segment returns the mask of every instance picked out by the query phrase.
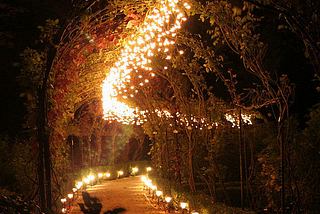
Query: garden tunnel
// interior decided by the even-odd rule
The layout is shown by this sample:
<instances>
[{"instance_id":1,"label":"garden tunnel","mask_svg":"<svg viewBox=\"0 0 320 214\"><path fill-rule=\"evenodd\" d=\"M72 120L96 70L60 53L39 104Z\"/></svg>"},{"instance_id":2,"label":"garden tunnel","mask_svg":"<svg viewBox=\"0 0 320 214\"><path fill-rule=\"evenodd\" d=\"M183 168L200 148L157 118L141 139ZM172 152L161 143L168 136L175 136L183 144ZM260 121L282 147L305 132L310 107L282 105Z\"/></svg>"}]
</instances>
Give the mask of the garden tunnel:
<instances>
[{"instance_id":1,"label":"garden tunnel","mask_svg":"<svg viewBox=\"0 0 320 214\"><path fill-rule=\"evenodd\" d=\"M266 47L254 30L259 19L245 6L241 13L238 8L225 1L214 1L204 4L194 1L162 0L164 1L150 1L110 2L102 8L92 5L85 9L90 13L76 17L64 27L59 29L59 20L48 20L45 27L39 27L42 33L40 39L49 46L56 42L55 51L48 51L46 56L39 55L38 58L46 58L44 65L46 73L35 78L36 82L40 83L40 90L34 90L37 98L30 97L30 110L34 104L39 106L37 125L39 151L38 178L41 207L51 209L51 190L60 186L59 180L51 184L51 168L57 174L64 174L68 162L70 166L75 166L74 151L85 161L77 167L88 167L120 162L122 157L139 158L144 159L145 149L150 145L149 157L156 168L159 177L176 181L182 184L186 184L192 193L196 193L199 187L209 195L213 201L220 201L231 204L235 201L225 187L226 183L241 195L241 206L270 206L279 207L278 195L271 190L276 188L270 181L267 193L258 191L256 184L248 182L257 166L269 171L262 175L255 175L262 180L267 178L263 176L269 173L276 177L280 187L284 187L284 165L288 130L284 125L293 96L293 87L286 75L275 77L264 69L263 59L266 52ZM280 176L262 167L273 157L265 156L257 158L256 154L262 155L266 145L275 145L279 143L279 148L273 153L279 155ZM273 113L277 129L270 139L265 137L268 133L256 131L260 127L272 129L268 118L257 110L267 106L266 115ZM282 207L284 202L284 188L280 188ZM244 180L246 180L246 198L244 196ZM261 199L267 198L271 201L268 205ZM78 152L72 147L77 144ZM224 95L216 97L216 92ZM254 119L257 125L252 127ZM112 153L109 157L102 156ZM30 50L30 55L36 54ZM244 80L242 84L237 81Z\"/></svg>"}]
</instances>

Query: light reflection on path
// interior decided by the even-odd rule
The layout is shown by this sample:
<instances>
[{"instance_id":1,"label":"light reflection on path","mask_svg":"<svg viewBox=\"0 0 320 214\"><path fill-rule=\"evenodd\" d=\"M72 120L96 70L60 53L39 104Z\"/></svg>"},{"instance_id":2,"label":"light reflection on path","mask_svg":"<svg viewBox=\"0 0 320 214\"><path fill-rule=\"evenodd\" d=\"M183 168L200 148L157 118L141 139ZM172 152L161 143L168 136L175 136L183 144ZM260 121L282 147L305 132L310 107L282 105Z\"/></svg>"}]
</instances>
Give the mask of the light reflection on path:
<instances>
[{"instance_id":1,"label":"light reflection on path","mask_svg":"<svg viewBox=\"0 0 320 214\"><path fill-rule=\"evenodd\" d=\"M99 199L102 205L102 209L101 214L109 210L113 210L116 208L123 208L127 210L122 214L163 214L166 212L157 210L147 201L142 190L142 185L141 176L136 176L115 180L105 181L101 184L96 185L87 189L87 191L91 197L95 197ZM83 214L80 210L79 206L75 203L71 212L71 214ZM77 201L77 203L83 203L81 196Z\"/></svg>"}]
</instances>

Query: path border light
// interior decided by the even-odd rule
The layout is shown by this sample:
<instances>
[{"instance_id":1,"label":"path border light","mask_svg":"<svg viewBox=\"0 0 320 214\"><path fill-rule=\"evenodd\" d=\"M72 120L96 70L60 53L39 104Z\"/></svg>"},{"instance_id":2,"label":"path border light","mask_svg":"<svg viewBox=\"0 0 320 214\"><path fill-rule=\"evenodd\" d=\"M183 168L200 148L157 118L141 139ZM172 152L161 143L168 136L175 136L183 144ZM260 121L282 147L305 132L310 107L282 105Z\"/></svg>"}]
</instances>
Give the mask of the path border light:
<instances>
[{"instance_id":1,"label":"path border light","mask_svg":"<svg viewBox=\"0 0 320 214\"><path fill-rule=\"evenodd\" d=\"M101 184L103 176L103 173L98 173L98 179L100 184Z\"/></svg>"},{"instance_id":2,"label":"path border light","mask_svg":"<svg viewBox=\"0 0 320 214\"><path fill-rule=\"evenodd\" d=\"M66 203L67 199L65 198L61 198L61 201L64 205Z\"/></svg>"},{"instance_id":3,"label":"path border light","mask_svg":"<svg viewBox=\"0 0 320 214\"><path fill-rule=\"evenodd\" d=\"M158 188L154 185L151 186L152 192L152 197L154 200L155 190Z\"/></svg>"},{"instance_id":4,"label":"path border light","mask_svg":"<svg viewBox=\"0 0 320 214\"><path fill-rule=\"evenodd\" d=\"M89 181L90 179L91 186L93 186L93 182L95 178L95 176L91 174L88 176Z\"/></svg>"},{"instance_id":5,"label":"path border light","mask_svg":"<svg viewBox=\"0 0 320 214\"><path fill-rule=\"evenodd\" d=\"M121 178L124 174L125 173L121 170L119 171L118 172L118 178Z\"/></svg>"},{"instance_id":6,"label":"path border light","mask_svg":"<svg viewBox=\"0 0 320 214\"><path fill-rule=\"evenodd\" d=\"M143 190L146 189L146 180L147 180L146 176L142 176L141 179L141 180L143 183Z\"/></svg>"},{"instance_id":7,"label":"path border light","mask_svg":"<svg viewBox=\"0 0 320 214\"><path fill-rule=\"evenodd\" d=\"M108 179L112 176L111 175L108 171L106 174L107 179Z\"/></svg>"},{"instance_id":8,"label":"path border light","mask_svg":"<svg viewBox=\"0 0 320 214\"><path fill-rule=\"evenodd\" d=\"M168 214L169 212L170 214L170 207L169 203L171 202L172 198L171 196L167 196L166 195L165 200L167 203Z\"/></svg>"},{"instance_id":9,"label":"path border light","mask_svg":"<svg viewBox=\"0 0 320 214\"><path fill-rule=\"evenodd\" d=\"M73 193L70 193L67 195L69 199L69 209L71 206L71 200L73 200Z\"/></svg>"},{"instance_id":10,"label":"path border light","mask_svg":"<svg viewBox=\"0 0 320 214\"><path fill-rule=\"evenodd\" d=\"M76 197L77 196L78 198L78 188L74 187L72 189L74 195L77 191Z\"/></svg>"},{"instance_id":11,"label":"path border light","mask_svg":"<svg viewBox=\"0 0 320 214\"><path fill-rule=\"evenodd\" d=\"M180 206L183 210L184 209L187 207L187 203L185 202L180 202Z\"/></svg>"},{"instance_id":12,"label":"path border light","mask_svg":"<svg viewBox=\"0 0 320 214\"><path fill-rule=\"evenodd\" d=\"M187 214L187 208L188 204L187 203L182 201L181 203L180 201L180 206L182 209L182 214Z\"/></svg>"},{"instance_id":13,"label":"path border light","mask_svg":"<svg viewBox=\"0 0 320 214\"><path fill-rule=\"evenodd\" d=\"M78 190L82 187L83 183L84 182L79 181L76 186L76 187Z\"/></svg>"},{"instance_id":14,"label":"path border light","mask_svg":"<svg viewBox=\"0 0 320 214\"><path fill-rule=\"evenodd\" d=\"M133 167L132 170L132 174L134 175L140 170L136 167Z\"/></svg>"},{"instance_id":15,"label":"path border light","mask_svg":"<svg viewBox=\"0 0 320 214\"><path fill-rule=\"evenodd\" d=\"M158 190L157 189L156 193L158 205L160 204L160 198L162 194L162 191Z\"/></svg>"}]
</instances>

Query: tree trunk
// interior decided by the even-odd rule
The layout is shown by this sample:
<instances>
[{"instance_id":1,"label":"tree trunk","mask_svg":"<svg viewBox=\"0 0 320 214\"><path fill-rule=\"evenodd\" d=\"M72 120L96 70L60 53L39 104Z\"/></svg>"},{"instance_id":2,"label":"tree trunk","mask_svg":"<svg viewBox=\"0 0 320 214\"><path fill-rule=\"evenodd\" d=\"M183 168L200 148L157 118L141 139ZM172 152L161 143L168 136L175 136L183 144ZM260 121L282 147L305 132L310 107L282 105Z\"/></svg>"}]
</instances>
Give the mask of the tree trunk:
<instances>
[{"instance_id":1,"label":"tree trunk","mask_svg":"<svg viewBox=\"0 0 320 214\"><path fill-rule=\"evenodd\" d=\"M113 134L112 143L112 159L111 162L112 160L111 164L115 164L115 148L117 135L116 133L114 136Z\"/></svg>"},{"instance_id":2,"label":"tree trunk","mask_svg":"<svg viewBox=\"0 0 320 214\"><path fill-rule=\"evenodd\" d=\"M96 136L97 140L96 138L97 144L97 160L96 165L99 166L100 166L101 159L102 149L102 141L101 132Z\"/></svg>"},{"instance_id":3,"label":"tree trunk","mask_svg":"<svg viewBox=\"0 0 320 214\"><path fill-rule=\"evenodd\" d=\"M278 124L278 139L280 146L280 181L281 187L280 191L281 203L281 213L285 213L285 205L286 207L285 198L285 143L283 137L283 123L281 120Z\"/></svg>"},{"instance_id":4,"label":"tree trunk","mask_svg":"<svg viewBox=\"0 0 320 214\"><path fill-rule=\"evenodd\" d=\"M38 157L38 170L39 188L39 196L40 206L41 210L44 210L46 206L45 199L45 194L44 177L44 159L43 142L40 138L40 129L38 129L38 142L39 146Z\"/></svg>"},{"instance_id":5,"label":"tree trunk","mask_svg":"<svg viewBox=\"0 0 320 214\"><path fill-rule=\"evenodd\" d=\"M51 210L51 174L50 145L49 138L48 134L46 130L46 113L47 111L45 102L46 98L46 91L47 89L46 84L42 84L42 88L39 89L38 94L38 107L39 113L38 118L38 130L39 152L39 163L38 167L39 179L39 191L41 210Z\"/></svg>"},{"instance_id":6,"label":"tree trunk","mask_svg":"<svg viewBox=\"0 0 320 214\"><path fill-rule=\"evenodd\" d=\"M189 184L191 192L194 193L196 191L194 177L193 156L193 152L194 144L192 136L192 132L188 133L186 134L188 134L189 144L188 155L189 171Z\"/></svg>"},{"instance_id":7,"label":"tree trunk","mask_svg":"<svg viewBox=\"0 0 320 214\"><path fill-rule=\"evenodd\" d=\"M241 209L244 210L244 195L243 178L243 165L242 161L243 161L242 153L243 149L242 134L242 124L241 109L239 109L239 162L240 178L241 196L240 195L241 201Z\"/></svg>"}]
</instances>

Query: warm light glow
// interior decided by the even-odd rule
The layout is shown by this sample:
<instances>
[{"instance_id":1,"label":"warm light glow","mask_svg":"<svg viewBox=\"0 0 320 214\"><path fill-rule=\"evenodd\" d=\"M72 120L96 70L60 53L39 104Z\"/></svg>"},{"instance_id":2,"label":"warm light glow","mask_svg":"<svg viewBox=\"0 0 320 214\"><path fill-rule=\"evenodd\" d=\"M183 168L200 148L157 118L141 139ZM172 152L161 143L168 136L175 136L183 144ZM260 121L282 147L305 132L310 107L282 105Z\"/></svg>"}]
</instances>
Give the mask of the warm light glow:
<instances>
[{"instance_id":1,"label":"warm light glow","mask_svg":"<svg viewBox=\"0 0 320 214\"><path fill-rule=\"evenodd\" d=\"M172 197L168 196L166 196L165 199L166 202L169 203L171 201Z\"/></svg>"},{"instance_id":2,"label":"warm light glow","mask_svg":"<svg viewBox=\"0 0 320 214\"><path fill-rule=\"evenodd\" d=\"M90 179L88 178L84 178L84 182L87 184L91 183L90 182Z\"/></svg>"},{"instance_id":3,"label":"warm light glow","mask_svg":"<svg viewBox=\"0 0 320 214\"><path fill-rule=\"evenodd\" d=\"M110 173L106 173L106 177L108 178L112 175Z\"/></svg>"},{"instance_id":4,"label":"warm light glow","mask_svg":"<svg viewBox=\"0 0 320 214\"><path fill-rule=\"evenodd\" d=\"M88 177L90 181L93 181L95 178L95 176L93 175L89 175Z\"/></svg>"},{"instance_id":5,"label":"warm light glow","mask_svg":"<svg viewBox=\"0 0 320 214\"><path fill-rule=\"evenodd\" d=\"M156 190L158 188L154 185L152 185L151 188L152 190Z\"/></svg>"},{"instance_id":6,"label":"warm light glow","mask_svg":"<svg viewBox=\"0 0 320 214\"><path fill-rule=\"evenodd\" d=\"M142 176L141 178L142 182L146 182L147 179L146 176Z\"/></svg>"},{"instance_id":7,"label":"warm light glow","mask_svg":"<svg viewBox=\"0 0 320 214\"><path fill-rule=\"evenodd\" d=\"M120 95L124 99L135 96L130 91L138 92L132 85L127 88L127 84L131 82L131 73L142 71L149 74L152 69L150 57L154 56L153 52L156 50L164 52L169 52L169 46L175 44L174 39L176 30L180 29L182 22L186 20L185 16L180 10L178 4L179 0L168 0L166 1L161 1L148 13L143 22L139 26L136 33L131 35L128 40L124 42L124 47L118 60L108 73L107 77L104 81L102 87L103 99L102 97L104 120L117 121L127 124L131 124L135 123L139 125L144 122L139 117L144 114L136 108L133 108L120 101L118 95L119 95L126 90L131 95ZM186 9L190 9L190 7L186 2L182 5ZM127 28L132 28L133 24L129 21ZM145 84L149 84L149 79L144 79ZM143 74L138 74L139 78L143 78ZM169 54L166 59L172 59ZM155 73L151 73L152 78ZM144 85L141 81L140 86ZM179 53L184 54L181 50Z\"/></svg>"},{"instance_id":8,"label":"warm light glow","mask_svg":"<svg viewBox=\"0 0 320 214\"><path fill-rule=\"evenodd\" d=\"M102 85L103 118L111 122L116 121L126 124L131 124L142 125L147 119L147 114L154 114L160 117L166 117L171 119L176 118L176 124L184 125L190 130L196 129L203 130L209 130L219 125L215 122L211 122L206 118L202 118L191 115L184 115L178 112L173 115L166 111L157 109L153 112L143 111L128 105L123 101L132 98L138 93L140 88L150 84L152 77L155 77L155 73L152 71L151 62L151 58L154 54L159 52L167 54L165 58L171 61L173 50L172 45L174 45L177 32L181 27L182 23L187 20L183 11L191 9L190 5L184 1L183 5L180 0L162 0L157 2L153 8L148 13L138 26L133 25L129 20L127 27L136 31L126 38L122 43L123 47L117 61L108 72L107 76ZM237 119L235 115L225 114L226 119L231 122L233 126L237 126ZM251 116L242 114L242 118L245 124L251 125ZM131 80L135 76L140 80L137 82ZM184 54L184 50L178 50L178 54ZM168 70L170 69L167 65L162 68Z\"/></svg>"},{"instance_id":9,"label":"warm light glow","mask_svg":"<svg viewBox=\"0 0 320 214\"><path fill-rule=\"evenodd\" d=\"M153 169L150 167L148 167L146 168L147 172L151 171Z\"/></svg>"},{"instance_id":10,"label":"warm light glow","mask_svg":"<svg viewBox=\"0 0 320 214\"><path fill-rule=\"evenodd\" d=\"M71 192L69 195L68 193L68 198L71 199L73 198L73 194Z\"/></svg>"},{"instance_id":11,"label":"warm light glow","mask_svg":"<svg viewBox=\"0 0 320 214\"><path fill-rule=\"evenodd\" d=\"M83 183L84 182L78 182L76 186L77 189L80 189L82 187Z\"/></svg>"},{"instance_id":12,"label":"warm light glow","mask_svg":"<svg viewBox=\"0 0 320 214\"><path fill-rule=\"evenodd\" d=\"M104 177L103 176L103 173L99 173L98 176L100 178Z\"/></svg>"},{"instance_id":13,"label":"warm light glow","mask_svg":"<svg viewBox=\"0 0 320 214\"><path fill-rule=\"evenodd\" d=\"M162 191L158 190L157 189L156 194L159 198L162 194Z\"/></svg>"},{"instance_id":14,"label":"warm light glow","mask_svg":"<svg viewBox=\"0 0 320 214\"><path fill-rule=\"evenodd\" d=\"M67 211L67 209L66 208L62 208L62 213L66 213Z\"/></svg>"},{"instance_id":15,"label":"warm light glow","mask_svg":"<svg viewBox=\"0 0 320 214\"><path fill-rule=\"evenodd\" d=\"M152 181L150 180L146 180L145 183L146 186L151 187L152 185Z\"/></svg>"},{"instance_id":16,"label":"warm light glow","mask_svg":"<svg viewBox=\"0 0 320 214\"><path fill-rule=\"evenodd\" d=\"M239 115L234 113L230 114L226 114L225 116L226 120L232 123L232 127L238 126L236 127L240 128L239 121ZM241 118L243 122L244 123L248 125L252 125L251 116L252 115L241 114Z\"/></svg>"},{"instance_id":17,"label":"warm light glow","mask_svg":"<svg viewBox=\"0 0 320 214\"><path fill-rule=\"evenodd\" d=\"M192 213L190 214L198 214L200 213L196 211L192 211Z\"/></svg>"},{"instance_id":18,"label":"warm light glow","mask_svg":"<svg viewBox=\"0 0 320 214\"><path fill-rule=\"evenodd\" d=\"M133 167L135 168L132 168L133 173L137 173L138 172L138 168L137 167Z\"/></svg>"},{"instance_id":19,"label":"warm light glow","mask_svg":"<svg viewBox=\"0 0 320 214\"><path fill-rule=\"evenodd\" d=\"M77 188L72 188L72 191L75 192L77 191Z\"/></svg>"},{"instance_id":20,"label":"warm light glow","mask_svg":"<svg viewBox=\"0 0 320 214\"><path fill-rule=\"evenodd\" d=\"M180 205L182 209L185 209L187 207L187 203L185 202L180 202Z\"/></svg>"},{"instance_id":21,"label":"warm light glow","mask_svg":"<svg viewBox=\"0 0 320 214\"><path fill-rule=\"evenodd\" d=\"M118 173L121 177L124 173L123 171L118 171Z\"/></svg>"},{"instance_id":22,"label":"warm light glow","mask_svg":"<svg viewBox=\"0 0 320 214\"><path fill-rule=\"evenodd\" d=\"M61 198L61 202L64 203L68 200L65 198Z\"/></svg>"}]
</instances>

